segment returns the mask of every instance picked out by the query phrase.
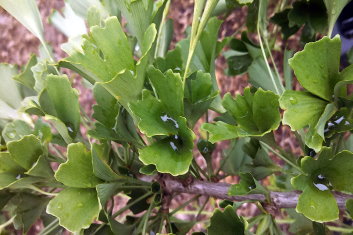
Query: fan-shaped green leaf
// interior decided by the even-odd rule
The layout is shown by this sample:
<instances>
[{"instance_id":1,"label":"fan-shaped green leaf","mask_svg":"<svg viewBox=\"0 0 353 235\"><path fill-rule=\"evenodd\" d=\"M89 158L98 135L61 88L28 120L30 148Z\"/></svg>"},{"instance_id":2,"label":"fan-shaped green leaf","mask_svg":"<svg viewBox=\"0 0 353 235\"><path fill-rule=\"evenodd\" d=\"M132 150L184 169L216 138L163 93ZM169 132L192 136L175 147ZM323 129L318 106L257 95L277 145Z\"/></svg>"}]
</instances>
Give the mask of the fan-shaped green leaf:
<instances>
[{"instance_id":1,"label":"fan-shaped green leaf","mask_svg":"<svg viewBox=\"0 0 353 235\"><path fill-rule=\"evenodd\" d=\"M210 225L207 230L208 234L211 235L216 235L220 234L225 235L232 235L237 234L241 235L245 234L245 227L243 219L237 215L233 207L231 206L227 206L224 210L224 211L217 209L216 210L212 216L210 221Z\"/></svg>"},{"instance_id":2,"label":"fan-shaped green leaf","mask_svg":"<svg viewBox=\"0 0 353 235\"><path fill-rule=\"evenodd\" d=\"M338 219L339 210L335 199L331 191L332 190L353 193L353 153L346 150L334 155L331 149L327 148L323 148L318 158L314 159L311 157L304 157L301 161L301 166L304 173L293 178L292 179L292 184L295 188L304 191L299 198L297 207L297 211L304 214L305 216L314 221L321 222L330 221Z\"/></svg>"},{"instance_id":3,"label":"fan-shaped green leaf","mask_svg":"<svg viewBox=\"0 0 353 235\"><path fill-rule=\"evenodd\" d=\"M47 207L47 213L51 214L58 218L61 226L72 232L78 232L84 228L88 228L91 224L98 216L101 208L99 204L96 191L93 189L83 189L67 188L62 191L54 198L50 201Z\"/></svg>"},{"instance_id":4,"label":"fan-shaped green leaf","mask_svg":"<svg viewBox=\"0 0 353 235\"><path fill-rule=\"evenodd\" d=\"M91 37L85 39L82 46L82 51L75 51L66 58L60 62L62 66L72 69L78 72L91 82L104 82L109 81L113 78L120 72L124 70L134 70L134 63L130 45L124 32L117 18L115 17L110 17L105 22L105 26L103 27L95 26L91 28Z\"/></svg>"},{"instance_id":5,"label":"fan-shaped green leaf","mask_svg":"<svg viewBox=\"0 0 353 235\"><path fill-rule=\"evenodd\" d=\"M96 144L92 144L92 150L91 148L92 154L92 159L93 173L99 178L109 182L110 181L114 181L122 178L113 171L108 164L107 161L106 157L109 156L109 146L102 144L100 145Z\"/></svg>"},{"instance_id":6,"label":"fan-shaped green leaf","mask_svg":"<svg viewBox=\"0 0 353 235\"><path fill-rule=\"evenodd\" d=\"M131 103L130 107L134 115L140 119L138 126L142 133L146 134L148 137L159 135L169 135L177 133L177 128L178 124L175 123L175 118L168 116L164 107L162 103L150 94L150 92L144 89L142 100L135 103Z\"/></svg>"},{"instance_id":7,"label":"fan-shaped green leaf","mask_svg":"<svg viewBox=\"0 0 353 235\"><path fill-rule=\"evenodd\" d=\"M174 134L166 137L144 148L139 151L140 155L139 157L142 162L147 165L151 164L155 165L157 170L162 173L169 173L173 175L181 175L187 173L190 165L193 158L192 154L193 142L194 133L187 127L185 118L177 118L173 121L178 125L177 132Z\"/></svg>"},{"instance_id":8,"label":"fan-shaped green leaf","mask_svg":"<svg viewBox=\"0 0 353 235\"><path fill-rule=\"evenodd\" d=\"M209 124L207 123L202 125L202 129L210 132L210 141L213 142L239 137L252 136L261 136L269 132L278 128L280 121L280 117L278 100L278 96L270 91L263 91L260 87L253 95L249 88L245 88L243 96L239 95L234 99L232 98L230 94L226 94L222 103L225 108L232 116L235 120L237 124L236 126L230 125L222 122L218 122L215 124Z\"/></svg>"},{"instance_id":9,"label":"fan-shaped green leaf","mask_svg":"<svg viewBox=\"0 0 353 235\"><path fill-rule=\"evenodd\" d=\"M333 195L328 191L321 191L315 188L308 186L303 192L300 196L298 200L297 209L296 207L297 212L302 213L308 218L314 221L321 222L331 221L338 219L339 210L335 199Z\"/></svg>"},{"instance_id":10,"label":"fan-shaped green leaf","mask_svg":"<svg viewBox=\"0 0 353 235\"><path fill-rule=\"evenodd\" d=\"M8 150L12 157L16 162L18 164L25 169L29 169L32 168L33 164L38 160L39 156L43 153L43 149L40 140L38 139L33 135L28 135L17 141L12 141L7 144L7 146Z\"/></svg>"},{"instance_id":11,"label":"fan-shaped green leaf","mask_svg":"<svg viewBox=\"0 0 353 235\"><path fill-rule=\"evenodd\" d=\"M329 30L329 34L331 34L337 19L339 16L344 7L351 1L349 0L324 0L325 5L327 9L328 20ZM329 35L327 36L332 36L330 35Z\"/></svg>"},{"instance_id":12,"label":"fan-shaped green leaf","mask_svg":"<svg viewBox=\"0 0 353 235\"><path fill-rule=\"evenodd\" d=\"M93 188L101 182L94 174L92 164L92 158L91 154L82 143L77 143L75 144L70 144L68 147L68 159L66 163L61 164L55 174L55 178L60 182L67 186L71 187L82 188Z\"/></svg>"},{"instance_id":13,"label":"fan-shaped green leaf","mask_svg":"<svg viewBox=\"0 0 353 235\"><path fill-rule=\"evenodd\" d=\"M25 122L21 120L14 120L14 121L7 124L5 126L2 132L2 135L6 143L7 142L13 141L15 140L19 140L25 136L28 135L32 134L33 132L32 128Z\"/></svg>"},{"instance_id":14,"label":"fan-shaped green leaf","mask_svg":"<svg viewBox=\"0 0 353 235\"><path fill-rule=\"evenodd\" d=\"M300 84L308 91L328 101L332 100L333 91L334 85L338 82L339 76L339 69L341 49L341 41L338 35L332 39L325 37L318 41L306 44L303 51L296 53L293 58L290 59L289 62Z\"/></svg>"},{"instance_id":15,"label":"fan-shaped green leaf","mask_svg":"<svg viewBox=\"0 0 353 235\"><path fill-rule=\"evenodd\" d=\"M8 106L14 109L15 109L19 108L22 100L22 97L19 89L17 85L15 80L12 78L16 75L17 71L17 70L14 66L7 64L0 63L0 76L1 80L0 87L0 100L4 101Z\"/></svg>"},{"instance_id":16,"label":"fan-shaped green leaf","mask_svg":"<svg viewBox=\"0 0 353 235\"><path fill-rule=\"evenodd\" d=\"M256 184L254 179L252 175L249 173L240 173L240 182L237 184L233 184L229 189L228 194L233 196L236 195L244 195L248 194L256 188Z\"/></svg>"},{"instance_id":17,"label":"fan-shaped green leaf","mask_svg":"<svg viewBox=\"0 0 353 235\"><path fill-rule=\"evenodd\" d=\"M159 70L151 66L148 70L148 76L157 94L159 99L164 107L166 112L170 115L175 116L180 116L184 113L183 101L184 93L183 84L181 79L180 74L171 72L173 70L169 70L164 74Z\"/></svg>"},{"instance_id":18,"label":"fan-shaped green leaf","mask_svg":"<svg viewBox=\"0 0 353 235\"><path fill-rule=\"evenodd\" d=\"M39 99L40 105L44 112L49 115L57 118L64 124L65 124L71 138L75 138L76 135L79 130L80 118L80 114L78 98L78 94L76 90L72 88L70 82L66 76L48 75L46 81L46 87L41 93ZM60 133L61 134L60 130L58 130Z\"/></svg>"}]
</instances>

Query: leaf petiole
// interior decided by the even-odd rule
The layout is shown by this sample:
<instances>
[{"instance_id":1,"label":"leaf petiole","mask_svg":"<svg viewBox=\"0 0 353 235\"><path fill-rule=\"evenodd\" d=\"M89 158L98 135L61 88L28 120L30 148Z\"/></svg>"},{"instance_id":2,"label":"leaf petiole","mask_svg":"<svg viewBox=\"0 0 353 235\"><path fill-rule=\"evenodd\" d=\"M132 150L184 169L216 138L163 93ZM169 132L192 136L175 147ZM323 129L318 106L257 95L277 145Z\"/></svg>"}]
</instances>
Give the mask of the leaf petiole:
<instances>
[{"instance_id":1,"label":"leaf petiole","mask_svg":"<svg viewBox=\"0 0 353 235\"><path fill-rule=\"evenodd\" d=\"M266 149L270 151L283 160L288 164L292 166L292 167L296 169L300 172L303 173L302 169L297 165L291 161L286 157L280 153L279 153L272 148L272 147L265 143L266 142L261 141L261 143Z\"/></svg>"},{"instance_id":2,"label":"leaf petiole","mask_svg":"<svg viewBox=\"0 0 353 235\"><path fill-rule=\"evenodd\" d=\"M132 206L136 204L146 198L153 194L153 192L149 192L141 196L132 202L128 204L116 212L112 215L112 218L114 218L118 216L124 212Z\"/></svg>"}]
</instances>

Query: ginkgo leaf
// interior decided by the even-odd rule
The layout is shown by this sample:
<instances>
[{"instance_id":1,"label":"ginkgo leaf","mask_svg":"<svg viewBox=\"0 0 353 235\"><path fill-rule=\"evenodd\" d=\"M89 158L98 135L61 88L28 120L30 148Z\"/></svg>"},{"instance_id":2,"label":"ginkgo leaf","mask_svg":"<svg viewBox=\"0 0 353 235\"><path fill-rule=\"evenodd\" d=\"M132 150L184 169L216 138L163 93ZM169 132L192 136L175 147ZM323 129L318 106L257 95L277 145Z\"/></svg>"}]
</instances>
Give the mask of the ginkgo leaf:
<instances>
[{"instance_id":1,"label":"ginkgo leaf","mask_svg":"<svg viewBox=\"0 0 353 235\"><path fill-rule=\"evenodd\" d=\"M159 99L164 107L166 112L171 115L176 116L181 116L184 111L183 101L184 93L183 84L179 73L173 73L170 69L164 74L159 70L151 66L148 71L148 76L151 82L154 87Z\"/></svg>"},{"instance_id":2,"label":"ginkgo leaf","mask_svg":"<svg viewBox=\"0 0 353 235\"><path fill-rule=\"evenodd\" d=\"M243 219L237 215L233 207L231 206L227 206L224 210L224 211L219 210L221 209L216 209L210 220L210 224L208 228L207 229L208 234L211 235L223 234L222 235L244 234L245 230L245 224Z\"/></svg>"},{"instance_id":3,"label":"ginkgo leaf","mask_svg":"<svg viewBox=\"0 0 353 235\"><path fill-rule=\"evenodd\" d=\"M184 93L184 109L185 117L187 118L189 126L193 127L198 120L205 114L210 107L214 99L219 95L218 91L214 91L212 82L212 78L209 73L205 73L198 71L187 78Z\"/></svg>"},{"instance_id":4,"label":"ginkgo leaf","mask_svg":"<svg viewBox=\"0 0 353 235\"><path fill-rule=\"evenodd\" d=\"M286 90L282 95L279 100L280 105L281 109L285 110L282 122L286 125L289 125L293 131L301 129L306 126L317 123L324 110L327 103L326 101L313 96L308 92ZM297 114L300 113L300 115Z\"/></svg>"},{"instance_id":5,"label":"ginkgo leaf","mask_svg":"<svg viewBox=\"0 0 353 235\"><path fill-rule=\"evenodd\" d=\"M173 175L181 175L187 173L190 165L193 158L192 153L194 133L187 127L185 118L178 118L174 120L178 124L177 132L174 134L157 141L139 151L140 155L139 157L142 162L147 165L151 164L155 165L158 172L165 173L169 173Z\"/></svg>"},{"instance_id":6,"label":"ginkgo leaf","mask_svg":"<svg viewBox=\"0 0 353 235\"><path fill-rule=\"evenodd\" d=\"M93 173L99 178L109 182L110 181L114 181L118 180L122 178L113 171L110 167L108 162L107 156L109 156L109 146L102 144L100 145L96 144L92 144L91 150L92 160Z\"/></svg>"},{"instance_id":7,"label":"ginkgo leaf","mask_svg":"<svg viewBox=\"0 0 353 235\"><path fill-rule=\"evenodd\" d=\"M14 66L7 64L0 63L0 75L1 79L0 88L0 100L4 101L7 104L12 108L15 109L19 108L22 100L22 97L19 89L17 85L15 80L12 78L16 75L17 71L17 70Z\"/></svg>"},{"instance_id":8,"label":"ginkgo leaf","mask_svg":"<svg viewBox=\"0 0 353 235\"><path fill-rule=\"evenodd\" d=\"M6 188L17 180L17 178L18 174L16 173L6 172L2 172L4 173L0 173L0 190L4 189L5 188Z\"/></svg>"},{"instance_id":9,"label":"ginkgo leaf","mask_svg":"<svg viewBox=\"0 0 353 235\"><path fill-rule=\"evenodd\" d=\"M316 160L308 156L301 159L301 167L304 173L293 178L292 178L291 182L294 187L295 188L303 191L298 200L297 211L304 214L305 216L314 221L323 222L330 221L338 219L339 210L338 209L337 203L331 191L334 190L343 192L352 193L353 191L352 181L353 177L353 153L346 150L334 155L332 149L324 147Z\"/></svg>"},{"instance_id":10,"label":"ginkgo leaf","mask_svg":"<svg viewBox=\"0 0 353 235\"><path fill-rule=\"evenodd\" d=\"M308 131L305 136L305 144L316 151L320 151L322 145L325 139L325 126L332 116L336 113L337 109L334 103L331 103L326 105L325 109L318 120L317 123L311 125Z\"/></svg>"},{"instance_id":11,"label":"ginkgo leaf","mask_svg":"<svg viewBox=\"0 0 353 235\"><path fill-rule=\"evenodd\" d=\"M135 103L130 103L130 108L135 116L139 118L138 126L142 133L143 133L150 137L158 135L167 135L176 134L179 125L176 122L174 115L173 117L167 114L162 103L150 94L150 92L144 89L142 100Z\"/></svg>"},{"instance_id":12,"label":"ginkgo leaf","mask_svg":"<svg viewBox=\"0 0 353 235\"><path fill-rule=\"evenodd\" d=\"M41 155L38 159L33 165L27 172L25 172L27 175L41 177L48 179L53 178L54 174L54 173L50 165L50 163L46 155Z\"/></svg>"},{"instance_id":13,"label":"ginkgo leaf","mask_svg":"<svg viewBox=\"0 0 353 235\"><path fill-rule=\"evenodd\" d=\"M215 124L206 123L202 125L202 128L210 133L210 141L213 143L220 140L232 139L237 137L254 136L261 136L269 132L278 128L280 121L280 117L278 100L278 96L270 91L263 91L260 87L253 95L249 88L245 88L243 96L238 95L234 100L229 93L225 95L222 103L224 107L235 120L237 124L236 126L231 125L220 121Z\"/></svg>"},{"instance_id":14,"label":"ginkgo leaf","mask_svg":"<svg viewBox=\"0 0 353 235\"><path fill-rule=\"evenodd\" d=\"M341 48L341 41L339 36L337 36L332 39L325 37L318 41L310 43L307 43L302 51L296 53L289 61L289 63L293 70L300 84L309 92L320 97L325 100L329 101L332 100L333 91L334 85L338 82L339 76L339 71Z\"/></svg>"},{"instance_id":15,"label":"ginkgo leaf","mask_svg":"<svg viewBox=\"0 0 353 235\"><path fill-rule=\"evenodd\" d=\"M24 137L17 141L12 141L7 144L7 146L8 150L12 157L16 162L18 164L25 169L29 170L43 152L43 148L39 139L33 135L27 135L29 136L24 136Z\"/></svg>"},{"instance_id":16,"label":"ginkgo leaf","mask_svg":"<svg viewBox=\"0 0 353 235\"><path fill-rule=\"evenodd\" d=\"M21 83L29 88L32 88L33 90L35 83L35 81L32 70L31 69L33 66L37 64L37 59L36 55L33 54L25 66L22 72L14 77L12 78L15 80Z\"/></svg>"},{"instance_id":17,"label":"ginkgo leaf","mask_svg":"<svg viewBox=\"0 0 353 235\"><path fill-rule=\"evenodd\" d=\"M33 134L33 131L29 124L24 121L20 120L15 120L15 121L7 123L4 127L2 133L3 138L7 144L9 141L19 140L25 136L32 134Z\"/></svg>"},{"instance_id":18,"label":"ginkgo leaf","mask_svg":"<svg viewBox=\"0 0 353 235\"><path fill-rule=\"evenodd\" d=\"M228 191L228 195L234 196L235 195L245 195L250 193L256 188L256 184L254 179L252 175L249 173L242 173L238 176L240 176L240 182L237 184L232 184Z\"/></svg>"},{"instance_id":19,"label":"ginkgo leaf","mask_svg":"<svg viewBox=\"0 0 353 235\"><path fill-rule=\"evenodd\" d=\"M328 102L310 94L309 92L299 91L294 91L286 90L280 98L279 100L281 108L285 110L282 123L290 126L292 130L297 130L301 129L305 127L309 127L308 131L305 135L305 144L316 151L319 151L325 138L324 134L324 130L326 122L335 114L337 110L333 102L328 105ZM297 115L300 111L301 115Z\"/></svg>"},{"instance_id":20,"label":"ginkgo leaf","mask_svg":"<svg viewBox=\"0 0 353 235\"><path fill-rule=\"evenodd\" d=\"M327 9L328 22L329 28L329 33L333 33L332 32L333 29L337 19L344 8L350 1L351 0L324 0L325 5ZM327 36L332 36L330 35L329 35Z\"/></svg>"},{"instance_id":21,"label":"ginkgo leaf","mask_svg":"<svg viewBox=\"0 0 353 235\"><path fill-rule=\"evenodd\" d=\"M5 172L10 172L14 173L23 172L26 170L23 168L14 160L9 152L0 152L0 173Z\"/></svg>"},{"instance_id":22,"label":"ginkgo leaf","mask_svg":"<svg viewBox=\"0 0 353 235\"><path fill-rule=\"evenodd\" d=\"M66 125L68 131L71 138L75 138L76 135L79 130L80 118L80 114L78 98L78 94L76 90L72 88L70 82L66 76L48 75L46 79L46 87L41 93L39 97L40 106L45 113L58 119L64 124Z\"/></svg>"},{"instance_id":23,"label":"ginkgo leaf","mask_svg":"<svg viewBox=\"0 0 353 235\"><path fill-rule=\"evenodd\" d=\"M87 189L67 188L62 191L54 198L50 201L47 207L47 213L53 215L59 219L59 224L68 230L72 232L78 232L82 229L88 228L98 216L101 208L98 199L95 189Z\"/></svg>"},{"instance_id":24,"label":"ginkgo leaf","mask_svg":"<svg viewBox=\"0 0 353 235\"><path fill-rule=\"evenodd\" d=\"M142 55L136 65L133 56L130 43L119 22L116 17L110 17L104 21L104 27L96 26L91 27L91 31L90 36L86 36L81 49L67 51L70 56L60 61L59 65L68 68L77 72L92 83L98 82L110 92L119 102L122 106L130 112L128 104L133 101L136 101L142 90L144 83L146 68L148 61L148 55L155 39L157 32L154 24L149 25L144 32L141 47Z\"/></svg>"},{"instance_id":25,"label":"ginkgo leaf","mask_svg":"<svg viewBox=\"0 0 353 235\"><path fill-rule=\"evenodd\" d=\"M154 24L151 24L147 29L144 35L143 43L141 46L142 55L139 60L136 64L136 70L126 70L123 72L119 73L110 81L101 83L119 102L122 106L130 112L128 104L137 100L139 97L143 88L145 79L146 68L148 64L149 56L154 41L157 33L156 29Z\"/></svg>"},{"instance_id":26,"label":"ginkgo leaf","mask_svg":"<svg viewBox=\"0 0 353 235\"><path fill-rule=\"evenodd\" d=\"M104 125L109 128L113 128L115 124L116 120L115 120L117 116L119 113L120 106L115 98L100 84L95 84L93 91L94 97L97 103L97 104L93 106L94 113L93 113L92 117Z\"/></svg>"},{"instance_id":27,"label":"ginkgo leaf","mask_svg":"<svg viewBox=\"0 0 353 235\"><path fill-rule=\"evenodd\" d=\"M331 192L327 191L321 191L315 188L309 186L305 188L303 192L299 197L297 206L296 211L303 214L308 218L314 221L319 222L323 222L332 221L338 219L339 211L335 198Z\"/></svg>"},{"instance_id":28,"label":"ginkgo leaf","mask_svg":"<svg viewBox=\"0 0 353 235\"><path fill-rule=\"evenodd\" d=\"M68 159L66 163L61 164L55 174L55 178L60 182L67 186L71 187L80 188L93 188L101 182L94 174L92 164L92 158L91 154L82 143L77 143L75 144L70 144L68 147Z\"/></svg>"},{"instance_id":29,"label":"ginkgo leaf","mask_svg":"<svg viewBox=\"0 0 353 235\"><path fill-rule=\"evenodd\" d=\"M297 78L300 83L308 92L298 91L285 91L280 99L280 107L285 110L283 119L283 123L289 125L292 130L298 130L309 126L309 131L305 134L305 144L316 151L320 151L323 142L325 138L324 133L324 129L325 125L336 112L337 110L336 104L330 103L334 97L344 95L344 85L351 83L351 69L349 66L340 73L339 71L341 48L341 41L338 35L332 39L325 37L318 41L306 44L303 51L297 53L289 61L290 66L292 67ZM302 115L296 115L299 111Z\"/></svg>"},{"instance_id":30,"label":"ginkgo leaf","mask_svg":"<svg viewBox=\"0 0 353 235\"><path fill-rule=\"evenodd\" d=\"M140 0L130 1L121 0L117 0L116 3L119 9L127 22L127 27L132 35L137 38L140 45L141 46L143 40L143 36L149 26L152 22L152 13L154 6L153 2L149 1Z\"/></svg>"},{"instance_id":31,"label":"ginkgo leaf","mask_svg":"<svg viewBox=\"0 0 353 235\"><path fill-rule=\"evenodd\" d=\"M60 65L78 72L91 82L105 82L109 81L113 78L120 72L124 70L130 70L134 71L134 62L130 44L117 18L115 17L110 17L105 22L105 26L103 27L95 26L91 28L91 37L85 39L82 46L82 51L75 51L66 58L60 61Z\"/></svg>"}]
</instances>

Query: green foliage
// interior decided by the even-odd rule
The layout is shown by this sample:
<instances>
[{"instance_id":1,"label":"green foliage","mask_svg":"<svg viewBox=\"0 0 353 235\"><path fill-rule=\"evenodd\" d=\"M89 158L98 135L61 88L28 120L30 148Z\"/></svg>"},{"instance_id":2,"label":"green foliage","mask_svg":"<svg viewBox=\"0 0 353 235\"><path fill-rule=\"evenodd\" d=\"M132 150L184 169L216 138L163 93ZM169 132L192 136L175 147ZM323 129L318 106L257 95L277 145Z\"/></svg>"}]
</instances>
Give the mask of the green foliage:
<instances>
[{"instance_id":1,"label":"green foliage","mask_svg":"<svg viewBox=\"0 0 353 235\"><path fill-rule=\"evenodd\" d=\"M147 164L154 164L159 172L168 173L175 175L185 174L187 172L192 159L193 133L186 125L186 121L182 116L184 112L183 102L184 92L180 75L169 70L163 74L160 70L150 67L148 71L148 77L158 98L152 96L150 91L144 90L142 100L135 103L131 103L130 107L134 115L140 119L138 125L140 130L149 137L156 136L164 136L164 138L158 140L147 147L140 150L140 158L143 163ZM165 160L167 157L168 161Z\"/></svg>"},{"instance_id":2,"label":"green foliage","mask_svg":"<svg viewBox=\"0 0 353 235\"><path fill-rule=\"evenodd\" d=\"M245 173L240 173L240 182L237 184L232 185L229 190L228 194L233 196L236 195L245 195L250 193L256 188L256 184L251 174L249 173L243 174Z\"/></svg>"},{"instance_id":3,"label":"green foliage","mask_svg":"<svg viewBox=\"0 0 353 235\"><path fill-rule=\"evenodd\" d=\"M318 158L314 160L310 157L304 157L301 161L301 167L303 170L303 174L292 178L292 183L295 188L303 191L298 200L297 211L304 214L305 216L314 221L321 222L329 221L338 219L338 215L339 211L334 197L330 190L333 190L352 193L353 190L351 182L352 162L352 153L348 151L343 151L335 155L333 153L331 149L327 148L323 148Z\"/></svg>"},{"instance_id":4,"label":"green foliage","mask_svg":"<svg viewBox=\"0 0 353 235\"><path fill-rule=\"evenodd\" d=\"M334 22L348 1L304 0L272 2L257 0L196 0L191 28L186 30L185 38L175 43L174 49L169 50L173 37L172 19L168 19L172 1L126 0L67 0L61 13L55 11L49 21L69 38L61 47L69 56L56 62L50 48L44 41L44 31L37 6L33 0L23 0L15 4L9 0L0 0L0 6L16 18L41 41L40 56L32 55L26 65L19 69L14 65L0 64L0 233L32 233L32 226L40 220L44 226L41 235L68 232L82 234L187 234L193 228L201 228L209 234L280 234L288 232L298 234L326 234L329 230L349 233L353 231L339 220L340 209L346 203L347 214L340 213L344 219L353 213L353 168L352 138L346 135L353 130L352 97L347 86L353 83L353 65L341 70L341 42L339 36L330 39ZM251 86L234 96L219 91L216 73L216 61L222 52L228 64L227 75L247 75ZM219 40L222 22L215 15L225 19L230 10L240 6L248 9L246 24L248 32L241 32ZM91 111L79 103L80 95L72 78L73 71L84 77L84 87L91 91L95 100ZM309 41L299 53L287 49L286 39L301 31L300 43ZM259 209L254 216L245 219L237 215L237 210L245 203L255 203ZM280 124L289 126L297 141L288 148L288 130ZM204 209L217 207L213 197L224 199L210 216ZM179 193L198 193L180 204ZM305 90L294 89L293 71L297 80ZM188 220L179 220L181 214L196 215ZM237 183L231 185L223 184L224 180L238 179ZM290 222L290 226L278 226L279 217L282 223ZM275 15L268 21L268 7ZM285 209L285 213L280 209L295 206L297 210ZM329 34L316 41L326 30ZM282 33L284 42L276 41ZM297 156L299 151L309 156ZM277 68L279 60L283 69ZM72 70L68 74L62 68ZM249 39L258 38L256 43ZM90 27L88 34L85 24Z\"/></svg>"},{"instance_id":5,"label":"green foliage","mask_svg":"<svg viewBox=\"0 0 353 235\"><path fill-rule=\"evenodd\" d=\"M310 127L305 137L305 144L316 151L320 150L325 139L324 133L325 125L336 112L338 108L337 104L333 103L335 95L335 86L341 84L340 80L345 80L345 77L351 76L348 68L339 73L339 67L341 42L338 36L332 39L325 37L317 42L309 43L305 46L303 51L297 53L289 61L290 64L299 82L307 91L285 91L279 100L281 108L285 110L283 119L283 123L289 125L292 130L298 130L308 126ZM297 114L298 112L303 112L299 117ZM308 64L310 64L310 68L307 68Z\"/></svg>"},{"instance_id":6,"label":"green foliage","mask_svg":"<svg viewBox=\"0 0 353 235\"><path fill-rule=\"evenodd\" d=\"M80 143L75 144L70 144L68 147L68 159L66 163L61 164L55 174L55 178L60 182L69 187L82 188L94 188L101 181L93 175L93 171L92 164L91 166L92 161L92 157L90 152L86 150L84 145ZM79 167L80 171L76 171Z\"/></svg>"},{"instance_id":7,"label":"green foliage","mask_svg":"<svg viewBox=\"0 0 353 235\"><path fill-rule=\"evenodd\" d=\"M31 168L32 166L43 152L42 147L40 142L35 136L31 135L27 136L26 136L21 139L17 141L12 141L7 144L7 147L10 154L14 161L22 167L27 170Z\"/></svg>"},{"instance_id":8,"label":"green foliage","mask_svg":"<svg viewBox=\"0 0 353 235\"><path fill-rule=\"evenodd\" d=\"M295 1L291 8L284 9L284 10L275 14L271 19L274 23L280 26L282 31L283 37L285 40L294 34L302 27L303 27L301 34L301 42L305 43L310 42L315 40L317 33L323 33L327 28L328 24L327 17L331 14L326 9L325 4L323 0L313 0L307 1L299 0Z\"/></svg>"},{"instance_id":9,"label":"green foliage","mask_svg":"<svg viewBox=\"0 0 353 235\"><path fill-rule=\"evenodd\" d=\"M59 132L68 144L76 137L79 128L80 122L80 115L77 90L72 89L70 82L66 76L47 75L46 80L46 86L41 92L39 96L39 103L43 111L46 115L47 119L55 120L54 124Z\"/></svg>"},{"instance_id":10,"label":"green foliage","mask_svg":"<svg viewBox=\"0 0 353 235\"><path fill-rule=\"evenodd\" d=\"M225 123L226 122L219 121L215 124L204 124L202 128L210 133L210 141L213 142L240 137L253 136L262 136L278 128L280 120L278 97L270 91L263 91L261 88L254 93L251 93L250 88L245 88L243 96L238 95L234 100L229 93L225 95L222 103L225 108L234 119L237 124L236 126Z\"/></svg>"},{"instance_id":11,"label":"green foliage","mask_svg":"<svg viewBox=\"0 0 353 235\"><path fill-rule=\"evenodd\" d=\"M227 206L224 210L224 211L217 209L216 210L211 218L210 225L208 228L208 234L212 235L221 233L222 234L244 234L245 228L245 223L243 219L236 214L233 207L231 206Z\"/></svg>"},{"instance_id":12,"label":"green foliage","mask_svg":"<svg viewBox=\"0 0 353 235\"><path fill-rule=\"evenodd\" d=\"M47 213L51 214L59 218L59 223L64 227L70 231L75 232L79 231L83 228L88 228L94 220L98 217L100 210L100 206L98 202L97 194L94 190L78 188L68 188L63 190L53 199L49 203L47 209Z\"/></svg>"},{"instance_id":13,"label":"green foliage","mask_svg":"<svg viewBox=\"0 0 353 235\"><path fill-rule=\"evenodd\" d=\"M341 12L346 5L351 1L349 0L341 0L343 1L334 0L332 1L324 0L325 5L327 10L328 20L328 25L329 27L328 32L328 36L331 36L331 34L333 30L334 25Z\"/></svg>"}]
</instances>

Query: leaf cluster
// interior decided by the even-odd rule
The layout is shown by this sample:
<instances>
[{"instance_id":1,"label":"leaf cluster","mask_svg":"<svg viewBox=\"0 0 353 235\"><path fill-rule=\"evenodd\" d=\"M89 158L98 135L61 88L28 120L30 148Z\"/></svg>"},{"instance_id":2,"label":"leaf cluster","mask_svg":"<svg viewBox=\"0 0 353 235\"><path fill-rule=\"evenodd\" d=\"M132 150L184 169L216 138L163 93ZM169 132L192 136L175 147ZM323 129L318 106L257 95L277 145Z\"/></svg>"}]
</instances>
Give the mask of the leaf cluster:
<instances>
[{"instance_id":1,"label":"leaf cluster","mask_svg":"<svg viewBox=\"0 0 353 235\"><path fill-rule=\"evenodd\" d=\"M335 196L342 193L352 194L353 166L352 139L345 136L353 130L352 99L347 87L353 80L353 67L340 68L341 42L339 36L331 38L332 23L347 2L338 4L319 0L297 1L291 6L282 6L270 20L281 27L281 31L269 32L267 18L268 0L229 2L197 0L194 7L193 22L184 39L176 43L174 49L169 49L173 33L173 22L167 17L171 6L170 0L155 1L141 0L130 1L118 0L67 1L62 14L54 11L50 22L68 37L68 41L61 46L68 56L56 62L51 49L44 40L44 31L35 0L20 0L19 6L8 0L0 0L0 5L17 19L41 41L41 56L33 55L20 72L14 65L0 64L0 210L0 233L13 225L13 229L26 234L40 218L44 226L42 234L60 233L65 229L73 233L102 234L142 234L159 233L186 234L202 218L206 204L213 202L208 195L203 205L198 205L200 194L171 211L170 202L178 192L171 192L163 182L164 177L173 177L186 188L188 179L214 182L230 176L238 176L239 182L230 186L225 198L233 195L242 199L238 202L223 200L207 220L203 231L209 234L253 234L281 234L276 218L262 205L271 204L271 191L301 191L295 211L287 210L288 218L294 219L289 230L294 233L332 230L345 226L338 222L330 227L320 223L339 220L339 209ZM251 41L248 32L242 32L239 39L233 37L217 40L222 21L214 16L244 5L248 8L247 24L249 32L257 32L257 42ZM223 53L228 63L228 75L248 74L250 86L235 96L229 92L221 96L217 82L215 61L226 45L230 48ZM302 28L302 42L308 42L300 52L285 50L281 75L271 53L277 48L275 38L282 33L285 40ZM304 156L297 156L278 145L275 137L287 124L296 137ZM84 80L84 86L92 91L95 103L89 112L80 105L80 93L73 85L73 73L79 74ZM236 211L245 202L256 203L260 214L249 218L238 216ZM189 204L197 208L196 215L191 221L181 221L176 215ZM231 143L223 149L220 165L216 167L213 160L219 143L226 140ZM292 70L303 90L292 90ZM318 32L323 33L327 28L329 35L315 41ZM264 204L253 199L252 194L262 196ZM347 210L352 215L352 200L347 200ZM210 110L218 114L212 121ZM62 68L71 70L67 76ZM123 206L120 202L123 198L127 201ZM202 166L196 159L205 161Z\"/></svg>"}]
</instances>

